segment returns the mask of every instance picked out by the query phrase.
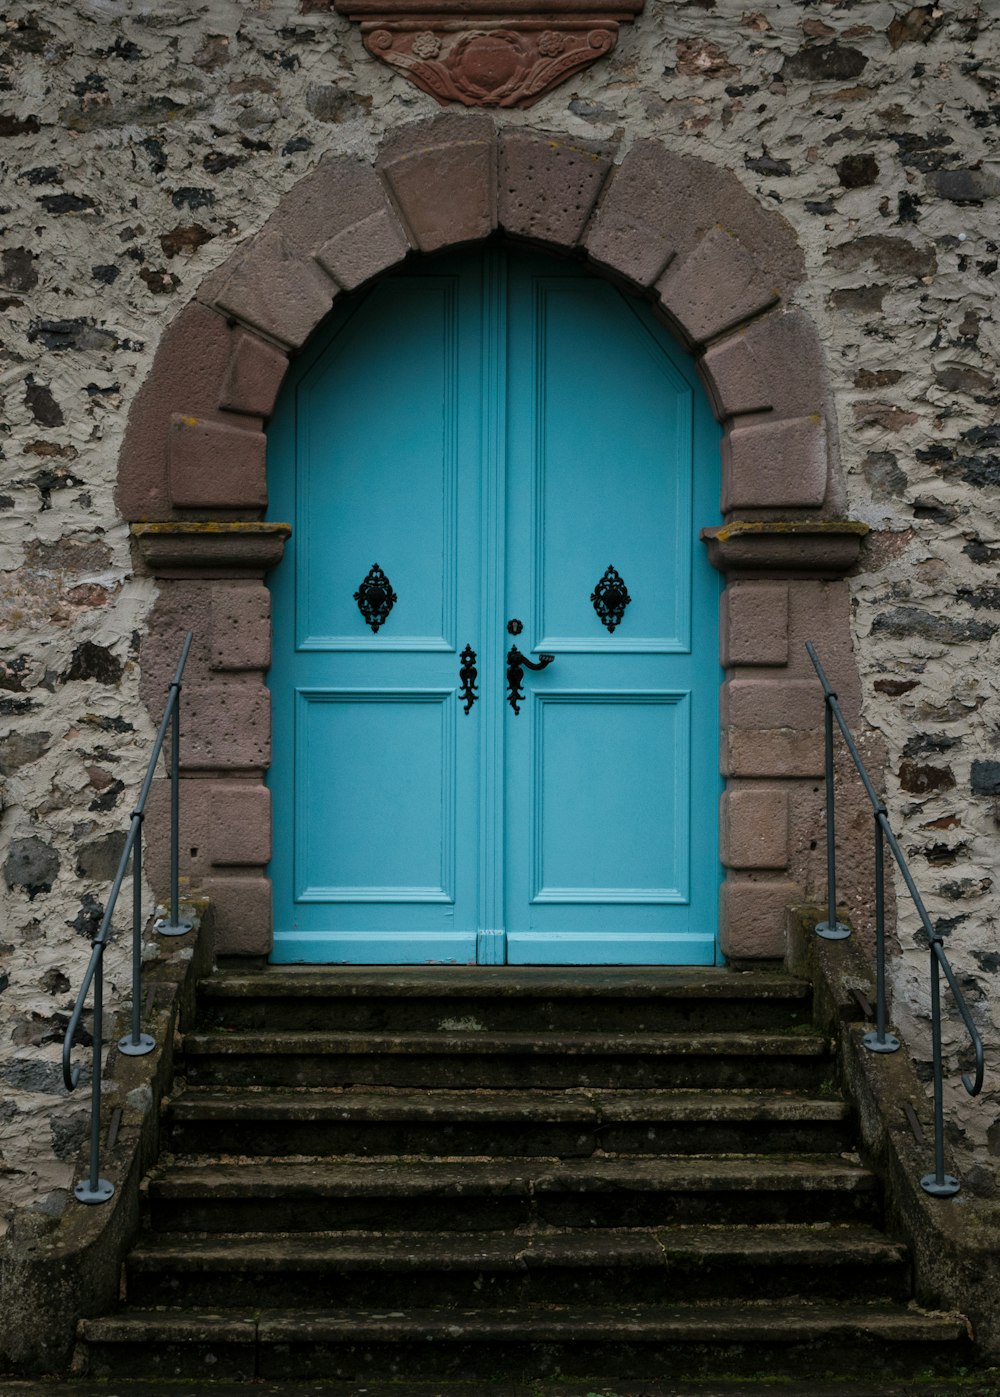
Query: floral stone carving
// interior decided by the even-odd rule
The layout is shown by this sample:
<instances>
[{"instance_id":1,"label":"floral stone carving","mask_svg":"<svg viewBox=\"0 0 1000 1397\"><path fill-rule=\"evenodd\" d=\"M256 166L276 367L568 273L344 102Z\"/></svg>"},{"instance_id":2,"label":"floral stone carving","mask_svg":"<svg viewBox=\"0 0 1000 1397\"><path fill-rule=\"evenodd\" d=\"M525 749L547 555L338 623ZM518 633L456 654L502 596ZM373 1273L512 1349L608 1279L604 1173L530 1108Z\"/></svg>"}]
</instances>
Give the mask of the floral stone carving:
<instances>
[{"instance_id":1,"label":"floral stone carving","mask_svg":"<svg viewBox=\"0 0 1000 1397\"><path fill-rule=\"evenodd\" d=\"M363 42L370 53L389 64L444 105L455 101L468 106L526 107L574 73L583 69L616 46L620 20L631 19L641 11L644 0L623 1L563 0L556 4L539 3L537 13L531 13L531 0L480 0L474 11L468 0L361 0L334 0L336 9L361 23Z\"/></svg>"}]
</instances>

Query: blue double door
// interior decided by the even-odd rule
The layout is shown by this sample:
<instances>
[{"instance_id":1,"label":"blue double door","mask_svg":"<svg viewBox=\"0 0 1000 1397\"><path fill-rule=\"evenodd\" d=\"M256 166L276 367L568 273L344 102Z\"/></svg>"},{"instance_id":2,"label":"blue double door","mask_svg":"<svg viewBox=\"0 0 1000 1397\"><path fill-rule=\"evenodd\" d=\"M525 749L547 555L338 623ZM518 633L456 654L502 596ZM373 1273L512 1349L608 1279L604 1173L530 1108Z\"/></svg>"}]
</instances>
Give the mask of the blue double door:
<instances>
[{"instance_id":1,"label":"blue double door","mask_svg":"<svg viewBox=\"0 0 1000 1397\"><path fill-rule=\"evenodd\" d=\"M292 371L271 426L271 516L294 525L286 556L273 577L273 879L276 962L413 962L706 964L715 961L718 884L718 585L697 541L698 526L717 520L719 432L690 362L644 305L568 262L492 248L419 263L381 282L323 330Z\"/></svg>"}]
</instances>

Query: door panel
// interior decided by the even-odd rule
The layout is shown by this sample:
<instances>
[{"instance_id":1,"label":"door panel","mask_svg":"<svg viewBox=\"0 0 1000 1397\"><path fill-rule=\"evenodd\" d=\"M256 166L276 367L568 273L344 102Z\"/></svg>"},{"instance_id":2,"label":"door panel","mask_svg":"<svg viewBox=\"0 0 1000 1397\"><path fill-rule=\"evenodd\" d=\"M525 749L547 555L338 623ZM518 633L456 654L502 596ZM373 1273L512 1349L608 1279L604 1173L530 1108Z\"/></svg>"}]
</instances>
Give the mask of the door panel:
<instances>
[{"instance_id":1,"label":"door panel","mask_svg":"<svg viewBox=\"0 0 1000 1397\"><path fill-rule=\"evenodd\" d=\"M644 306L567 262L497 250L422 260L353 301L293 369L271 428L271 518L290 518L295 530L274 582L273 747L275 960L356 961L475 960L564 963L707 963L715 959L717 900L717 584L696 537L699 526L717 522L719 433L690 362ZM526 671L519 714L505 699L507 620L523 622L516 644L529 659L554 655L544 672ZM353 594L377 562L398 598L377 633L366 624ZM592 598L608 567L617 568L630 599L612 630L602 623ZM460 651L476 650L477 693L469 714L459 694Z\"/></svg>"}]
</instances>

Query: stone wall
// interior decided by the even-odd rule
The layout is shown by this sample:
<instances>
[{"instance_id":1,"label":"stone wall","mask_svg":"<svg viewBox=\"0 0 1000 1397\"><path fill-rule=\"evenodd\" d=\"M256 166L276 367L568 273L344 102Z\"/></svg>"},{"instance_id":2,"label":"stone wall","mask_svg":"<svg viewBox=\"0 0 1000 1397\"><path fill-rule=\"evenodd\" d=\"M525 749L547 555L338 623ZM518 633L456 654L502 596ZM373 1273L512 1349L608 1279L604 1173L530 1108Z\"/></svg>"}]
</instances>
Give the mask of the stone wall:
<instances>
[{"instance_id":1,"label":"stone wall","mask_svg":"<svg viewBox=\"0 0 1000 1397\"><path fill-rule=\"evenodd\" d=\"M0 761L4 914L0 934L0 1177L4 1202L59 1207L79 1137L83 1104L61 1097L58 1048L153 732L138 691L137 648L157 588L134 574L128 537L113 503L117 460L128 414L166 325L188 304L204 278L265 221L283 195L327 152L372 156L389 130L438 110L432 100L365 54L357 29L317 0L12 0L0 22L0 570ZM871 750L885 750L888 806L996 1060L1000 1014L989 1006L1000 969L994 890L1000 773L996 743L1000 434L995 426L997 333L989 312L996 280L1000 15L971 1L937 7L869 0L741 6L728 0L650 1L612 54L525 112L503 112L500 122L618 142L619 157L643 135L733 171L766 207L776 207L798 235L807 274L798 298L818 324L833 380L850 514L874 526L853 586L855 636ZM968 1104L955 1077L948 1107L968 1186L993 1190L992 1155L1000 1151L1000 1096ZM898 1015L918 1056L925 1057L926 959L914 919L902 904L894 969ZM109 972L113 1000L126 990L124 950L116 950Z\"/></svg>"}]
</instances>

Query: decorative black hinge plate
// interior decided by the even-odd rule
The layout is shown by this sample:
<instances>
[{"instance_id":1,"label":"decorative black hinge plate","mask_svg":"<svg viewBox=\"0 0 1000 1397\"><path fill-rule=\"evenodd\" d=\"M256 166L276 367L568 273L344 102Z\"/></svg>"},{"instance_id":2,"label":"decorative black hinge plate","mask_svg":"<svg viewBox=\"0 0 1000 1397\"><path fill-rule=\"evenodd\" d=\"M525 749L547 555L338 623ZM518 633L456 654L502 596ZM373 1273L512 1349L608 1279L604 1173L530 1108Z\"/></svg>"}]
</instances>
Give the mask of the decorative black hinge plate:
<instances>
[{"instance_id":1,"label":"decorative black hinge plate","mask_svg":"<svg viewBox=\"0 0 1000 1397\"><path fill-rule=\"evenodd\" d=\"M609 565L592 594L591 599L598 617L611 634L621 622L626 608L632 600L623 579L614 567Z\"/></svg>"},{"instance_id":2,"label":"decorative black hinge plate","mask_svg":"<svg viewBox=\"0 0 1000 1397\"><path fill-rule=\"evenodd\" d=\"M353 596L365 620L375 634L383 623L384 624L398 598L385 574L377 563L375 563Z\"/></svg>"},{"instance_id":3,"label":"decorative black hinge plate","mask_svg":"<svg viewBox=\"0 0 1000 1397\"><path fill-rule=\"evenodd\" d=\"M476 653L468 644L460 655L461 665L459 676L462 686L459 695L459 700L465 703L464 711L467 716L478 696L476 692L477 684Z\"/></svg>"}]
</instances>

